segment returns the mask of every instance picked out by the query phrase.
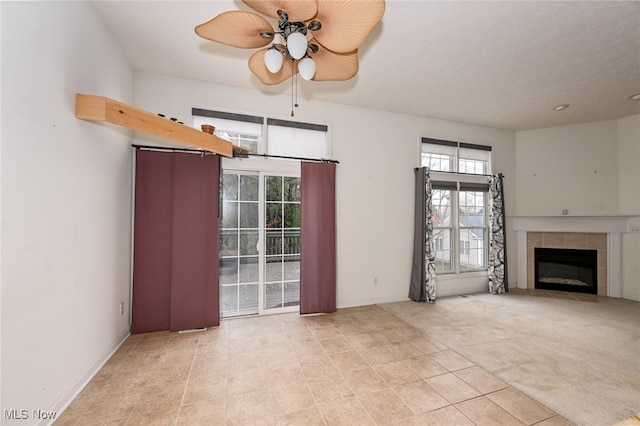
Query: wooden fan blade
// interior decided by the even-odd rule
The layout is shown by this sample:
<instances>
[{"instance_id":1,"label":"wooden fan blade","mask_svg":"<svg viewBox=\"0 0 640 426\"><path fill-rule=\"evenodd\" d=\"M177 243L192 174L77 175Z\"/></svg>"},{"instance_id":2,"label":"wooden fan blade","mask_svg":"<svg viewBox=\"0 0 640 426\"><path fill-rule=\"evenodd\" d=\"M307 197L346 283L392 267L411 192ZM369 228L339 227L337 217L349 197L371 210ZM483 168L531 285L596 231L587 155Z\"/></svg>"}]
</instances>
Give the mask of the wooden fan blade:
<instances>
[{"instance_id":1,"label":"wooden fan blade","mask_svg":"<svg viewBox=\"0 0 640 426\"><path fill-rule=\"evenodd\" d=\"M358 55L357 50L346 53L337 53L329 50L320 45L320 50L316 53L312 54L313 59L316 63L316 72L313 81L342 81L350 79L357 74L359 68ZM315 42L312 38L311 43Z\"/></svg>"},{"instance_id":2,"label":"wooden fan blade","mask_svg":"<svg viewBox=\"0 0 640 426\"><path fill-rule=\"evenodd\" d=\"M313 32L313 36L324 46L330 50L342 53L350 52L359 48L371 31L383 16L385 9L385 0L318 0L318 12L314 19L322 22L322 29Z\"/></svg>"},{"instance_id":3,"label":"wooden fan blade","mask_svg":"<svg viewBox=\"0 0 640 426\"><path fill-rule=\"evenodd\" d=\"M263 14L272 18L279 19L277 12L279 10L283 10L287 12L290 22L302 22L313 18L317 12L317 0L243 0L244 3L255 10Z\"/></svg>"},{"instance_id":4,"label":"wooden fan blade","mask_svg":"<svg viewBox=\"0 0 640 426\"><path fill-rule=\"evenodd\" d=\"M254 53L249 60L249 68L260 80L264 85L276 85L288 79L293 75L291 62L285 58L281 70L276 73L271 73L266 67L264 61L264 56L268 48L264 48Z\"/></svg>"},{"instance_id":5,"label":"wooden fan blade","mask_svg":"<svg viewBox=\"0 0 640 426\"><path fill-rule=\"evenodd\" d=\"M231 11L222 13L211 20L196 27L195 32L200 36L206 39L235 47L244 48L256 48L265 46L272 42L274 37L272 26L266 19L252 12L240 11ZM260 31L264 31L272 33L270 38L261 36Z\"/></svg>"}]
</instances>

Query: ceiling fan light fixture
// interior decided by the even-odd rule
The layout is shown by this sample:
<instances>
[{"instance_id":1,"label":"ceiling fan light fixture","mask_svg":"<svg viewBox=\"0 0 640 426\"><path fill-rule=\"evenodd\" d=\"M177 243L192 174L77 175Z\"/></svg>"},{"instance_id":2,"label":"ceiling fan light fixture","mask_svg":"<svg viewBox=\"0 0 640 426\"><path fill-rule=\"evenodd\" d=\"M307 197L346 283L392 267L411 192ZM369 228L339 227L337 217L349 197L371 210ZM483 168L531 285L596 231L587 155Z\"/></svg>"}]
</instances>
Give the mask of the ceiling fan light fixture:
<instances>
[{"instance_id":1,"label":"ceiling fan light fixture","mask_svg":"<svg viewBox=\"0 0 640 426\"><path fill-rule=\"evenodd\" d=\"M264 62L266 67L268 71L275 74L281 70L283 63L283 56L281 52L276 48L274 47L267 50L264 55Z\"/></svg>"},{"instance_id":2,"label":"ceiling fan light fixture","mask_svg":"<svg viewBox=\"0 0 640 426\"><path fill-rule=\"evenodd\" d=\"M298 66L298 70L301 77L305 80L309 81L314 77L316 70L316 63L311 57L307 56L299 61Z\"/></svg>"},{"instance_id":3,"label":"ceiling fan light fixture","mask_svg":"<svg viewBox=\"0 0 640 426\"><path fill-rule=\"evenodd\" d=\"M306 36L299 32L293 32L288 36L286 41L287 47L289 54L293 59L298 60L304 57L307 51L307 46L308 42Z\"/></svg>"}]
</instances>

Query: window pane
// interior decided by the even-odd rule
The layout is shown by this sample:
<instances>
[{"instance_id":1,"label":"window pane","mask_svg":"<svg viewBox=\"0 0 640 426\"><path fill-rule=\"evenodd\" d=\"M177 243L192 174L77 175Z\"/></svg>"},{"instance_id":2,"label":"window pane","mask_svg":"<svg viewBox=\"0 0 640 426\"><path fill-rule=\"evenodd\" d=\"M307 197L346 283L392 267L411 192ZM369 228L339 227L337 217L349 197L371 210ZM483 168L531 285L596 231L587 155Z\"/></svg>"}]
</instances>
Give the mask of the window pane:
<instances>
[{"instance_id":1,"label":"window pane","mask_svg":"<svg viewBox=\"0 0 640 426\"><path fill-rule=\"evenodd\" d=\"M238 202L228 202L224 201L223 204L222 209L221 228L238 228Z\"/></svg>"},{"instance_id":2,"label":"window pane","mask_svg":"<svg viewBox=\"0 0 640 426\"><path fill-rule=\"evenodd\" d=\"M228 257L219 259L219 267L220 269L219 274L220 284L237 284L239 276L238 257Z\"/></svg>"},{"instance_id":3,"label":"window pane","mask_svg":"<svg viewBox=\"0 0 640 426\"><path fill-rule=\"evenodd\" d=\"M477 174L488 174L488 162L484 161L463 159L459 159L459 165L458 170L460 173Z\"/></svg>"},{"instance_id":4,"label":"window pane","mask_svg":"<svg viewBox=\"0 0 640 426\"><path fill-rule=\"evenodd\" d=\"M258 218L258 203L251 203L245 202L240 204L240 228L258 228L259 221Z\"/></svg>"},{"instance_id":5,"label":"window pane","mask_svg":"<svg viewBox=\"0 0 640 426\"><path fill-rule=\"evenodd\" d=\"M282 228L282 203L266 203L265 223L265 227L271 229L275 229Z\"/></svg>"},{"instance_id":6,"label":"window pane","mask_svg":"<svg viewBox=\"0 0 640 426\"><path fill-rule=\"evenodd\" d=\"M300 295L300 285L299 280L295 282L290 282L284 283L284 306L299 306Z\"/></svg>"},{"instance_id":7,"label":"window pane","mask_svg":"<svg viewBox=\"0 0 640 426\"><path fill-rule=\"evenodd\" d=\"M283 249L285 254L300 254L300 234L301 236L300 230L284 230L284 234Z\"/></svg>"},{"instance_id":8,"label":"window pane","mask_svg":"<svg viewBox=\"0 0 640 426\"><path fill-rule=\"evenodd\" d=\"M244 257L240 258L240 266L239 270L240 278L240 282L244 283L251 282L258 282L258 257L252 257Z\"/></svg>"},{"instance_id":9,"label":"window pane","mask_svg":"<svg viewBox=\"0 0 640 426\"><path fill-rule=\"evenodd\" d=\"M475 149L469 144L461 144L459 151L459 172L463 173L482 174L486 174L490 173L491 150L483 149Z\"/></svg>"},{"instance_id":10,"label":"window pane","mask_svg":"<svg viewBox=\"0 0 640 426\"><path fill-rule=\"evenodd\" d=\"M282 283L274 283L270 284L265 284L265 309L270 309L282 307Z\"/></svg>"},{"instance_id":11,"label":"window pane","mask_svg":"<svg viewBox=\"0 0 640 426\"><path fill-rule=\"evenodd\" d=\"M232 312L237 311L238 305L238 296L239 290L237 285L229 286L222 285L220 291L220 308L221 312Z\"/></svg>"},{"instance_id":12,"label":"window pane","mask_svg":"<svg viewBox=\"0 0 640 426\"><path fill-rule=\"evenodd\" d=\"M266 256L282 254L282 230L266 230L265 237L265 252Z\"/></svg>"},{"instance_id":13,"label":"window pane","mask_svg":"<svg viewBox=\"0 0 640 426\"><path fill-rule=\"evenodd\" d=\"M240 255L257 255L258 231L241 231L240 236Z\"/></svg>"},{"instance_id":14,"label":"window pane","mask_svg":"<svg viewBox=\"0 0 640 426\"><path fill-rule=\"evenodd\" d=\"M421 166L428 167L432 170L437 171L449 172L453 171L453 165L455 160L454 156L443 154L427 153L423 152L421 159Z\"/></svg>"},{"instance_id":15,"label":"window pane","mask_svg":"<svg viewBox=\"0 0 640 426\"><path fill-rule=\"evenodd\" d=\"M234 230L231 231L227 230L220 230L220 245L219 249L221 257L228 256L236 256L238 253L238 231Z\"/></svg>"},{"instance_id":16,"label":"window pane","mask_svg":"<svg viewBox=\"0 0 640 426\"><path fill-rule=\"evenodd\" d=\"M458 221L461 227L474 227L485 226L485 206L486 194L485 192L471 191L459 191L459 216Z\"/></svg>"},{"instance_id":17,"label":"window pane","mask_svg":"<svg viewBox=\"0 0 640 426\"><path fill-rule=\"evenodd\" d=\"M301 181L299 177L284 177L284 192L283 201L292 201L297 202L301 201Z\"/></svg>"},{"instance_id":18,"label":"window pane","mask_svg":"<svg viewBox=\"0 0 640 426\"><path fill-rule=\"evenodd\" d=\"M238 176L234 174L222 174L222 199L225 201L238 200Z\"/></svg>"},{"instance_id":19,"label":"window pane","mask_svg":"<svg viewBox=\"0 0 640 426\"><path fill-rule=\"evenodd\" d=\"M436 249L435 258L435 264L436 272L449 272L454 271L452 259L453 261L452 233L452 229L434 229L434 241Z\"/></svg>"},{"instance_id":20,"label":"window pane","mask_svg":"<svg viewBox=\"0 0 640 426\"><path fill-rule=\"evenodd\" d=\"M474 270L486 268L486 260L487 256L486 249L485 232L484 228L468 228L460 229L461 250L460 257L460 271ZM466 248L463 252L462 248L462 242Z\"/></svg>"},{"instance_id":21,"label":"window pane","mask_svg":"<svg viewBox=\"0 0 640 426\"><path fill-rule=\"evenodd\" d=\"M259 176L244 175L240 175L240 200L245 201L257 201L258 199Z\"/></svg>"},{"instance_id":22,"label":"window pane","mask_svg":"<svg viewBox=\"0 0 640 426\"><path fill-rule=\"evenodd\" d=\"M202 124L214 125L216 136L229 141L236 145L247 149L252 153L257 153L262 131L262 124L251 122L231 120L214 117L193 115L194 128L201 129Z\"/></svg>"},{"instance_id":23,"label":"window pane","mask_svg":"<svg viewBox=\"0 0 640 426\"><path fill-rule=\"evenodd\" d=\"M258 153L258 144L260 139L259 135L246 134L216 129L214 134L222 139L228 140L230 142L234 145L239 146L246 149L251 153Z\"/></svg>"},{"instance_id":24,"label":"window pane","mask_svg":"<svg viewBox=\"0 0 640 426\"><path fill-rule=\"evenodd\" d=\"M244 284L239 286L239 302L238 309L239 311L246 310L255 309L258 304L258 284Z\"/></svg>"},{"instance_id":25,"label":"window pane","mask_svg":"<svg viewBox=\"0 0 640 426\"><path fill-rule=\"evenodd\" d=\"M282 177L278 176L267 176L265 179L266 201L282 201Z\"/></svg>"},{"instance_id":26,"label":"window pane","mask_svg":"<svg viewBox=\"0 0 640 426\"><path fill-rule=\"evenodd\" d=\"M299 279L300 275L300 263L299 256L284 256L284 281L290 281Z\"/></svg>"},{"instance_id":27,"label":"window pane","mask_svg":"<svg viewBox=\"0 0 640 426\"><path fill-rule=\"evenodd\" d=\"M284 228L300 228L300 224L301 204L292 204L286 203L288 204L284 204Z\"/></svg>"},{"instance_id":28,"label":"window pane","mask_svg":"<svg viewBox=\"0 0 640 426\"><path fill-rule=\"evenodd\" d=\"M265 281L267 282L282 281L283 264L283 260L281 256L268 256L265 260Z\"/></svg>"},{"instance_id":29,"label":"window pane","mask_svg":"<svg viewBox=\"0 0 640 426\"><path fill-rule=\"evenodd\" d=\"M438 189L432 191L432 199L431 201L433 213L432 218L434 227L451 226L451 190L436 190Z\"/></svg>"}]
</instances>

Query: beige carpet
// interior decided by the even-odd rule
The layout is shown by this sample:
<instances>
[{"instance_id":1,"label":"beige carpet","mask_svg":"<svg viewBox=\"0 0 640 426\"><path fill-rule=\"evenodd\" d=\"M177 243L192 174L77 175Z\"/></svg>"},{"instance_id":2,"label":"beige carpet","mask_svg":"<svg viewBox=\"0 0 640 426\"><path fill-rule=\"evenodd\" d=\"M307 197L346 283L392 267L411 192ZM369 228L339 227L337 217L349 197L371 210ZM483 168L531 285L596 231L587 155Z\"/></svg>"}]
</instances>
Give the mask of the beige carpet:
<instances>
[{"instance_id":1,"label":"beige carpet","mask_svg":"<svg viewBox=\"0 0 640 426\"><path fill-rule=\"evenodd\" d=\"M529 291L516 289L502 295L479 294L439 298L434 305L409 301L382 305L384 308L415 326L436 340L461 354L578 425L592 426L611 425L629 418L640 411L640 302L602 297L545 291Z\"/></svg>"}]
</instances>

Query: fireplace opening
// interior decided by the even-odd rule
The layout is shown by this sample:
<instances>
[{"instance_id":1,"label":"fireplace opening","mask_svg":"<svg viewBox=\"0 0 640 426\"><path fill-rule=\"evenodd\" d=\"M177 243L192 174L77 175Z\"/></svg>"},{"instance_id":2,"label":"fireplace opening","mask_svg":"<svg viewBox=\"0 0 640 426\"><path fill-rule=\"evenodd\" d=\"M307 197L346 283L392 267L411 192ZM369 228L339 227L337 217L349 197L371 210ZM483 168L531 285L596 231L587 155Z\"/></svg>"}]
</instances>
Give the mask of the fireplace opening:
<instances>
[{"instance_id":1,"label":"fireplace opening","mask_svg":"<svg viewBox=\"0 0 640 426\"><path fill-rule=\"evenodd\" d=\"M597 250L566 249L550 248L534 248L535 274L535 288L540 289L597 294Z\"/></svg>"}]
</instances>

